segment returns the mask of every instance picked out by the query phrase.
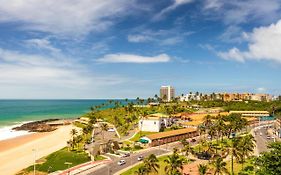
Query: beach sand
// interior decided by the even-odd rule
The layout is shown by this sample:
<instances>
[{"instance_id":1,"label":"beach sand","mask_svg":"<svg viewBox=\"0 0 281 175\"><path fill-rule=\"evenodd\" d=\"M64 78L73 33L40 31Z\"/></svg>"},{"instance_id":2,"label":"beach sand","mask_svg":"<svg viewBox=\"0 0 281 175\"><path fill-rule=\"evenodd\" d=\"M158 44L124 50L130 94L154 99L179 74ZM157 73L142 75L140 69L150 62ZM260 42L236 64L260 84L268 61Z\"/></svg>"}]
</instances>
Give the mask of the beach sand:
<instances>
[{"instance_id":1,"label":"beach sand","mask_svg":"<svg viewBox=\"0 0 281 175\"><path fill-rule=\"evenodd\" d=\"M66 146L67 144L66 142L71 138L70 133L71 129L75 126L69 125L59 127L56 131L51 132L41 133L35 133L6 140L0 141L0 174L7 175L12 175L29 166L33 165L34 159L34 154L36 157L36 159L49 155L49 154L58 150ZM34 148L36 151L32 151Z\"/></svg>"}]
</instances>

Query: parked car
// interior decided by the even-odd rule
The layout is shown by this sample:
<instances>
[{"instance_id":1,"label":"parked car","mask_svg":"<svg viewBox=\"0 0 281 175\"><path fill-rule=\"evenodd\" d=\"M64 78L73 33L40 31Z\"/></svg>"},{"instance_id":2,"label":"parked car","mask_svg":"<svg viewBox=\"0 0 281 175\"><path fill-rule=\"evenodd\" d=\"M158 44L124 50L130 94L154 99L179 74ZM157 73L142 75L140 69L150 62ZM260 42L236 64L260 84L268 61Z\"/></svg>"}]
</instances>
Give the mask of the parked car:
<instances>
[{"instance_id":1,"label":"parked car","mask_svg":"<svg viewBox=\"0 0 281 175\"><path fill-rule=\"evenodd\" d=\"M137 159L138 161L142 161L143 160L143 156L139 156Z\"/></svg>"},{"instance_id":2,"label":"parked car","mask_svg":"<svg viewBox=\"0 0 281 175\"><path fill-rule=\"evenodd\" d=\"M119 160L117 164L120 166L126 164L126 161L124 160Z\"/></svg>"},{"instance_id":3,"label":"parked car","mask_svg":"<svg viewBox=\"0 0 281 175\"><path fill-rule=\"evenodd\" d=\"M267 139L271 139L271 138L268 134Z\"/></svg>"},{"instance_id":4,"label":"parked car","mask_svg":"<svg viewBox=\"0 0 281 175\"><path fill-rule=\"evenodd\" d=\"M115 129L114 128L110 128L109 127L108 132L115 132Z\"/></svg>"}]
</instances>

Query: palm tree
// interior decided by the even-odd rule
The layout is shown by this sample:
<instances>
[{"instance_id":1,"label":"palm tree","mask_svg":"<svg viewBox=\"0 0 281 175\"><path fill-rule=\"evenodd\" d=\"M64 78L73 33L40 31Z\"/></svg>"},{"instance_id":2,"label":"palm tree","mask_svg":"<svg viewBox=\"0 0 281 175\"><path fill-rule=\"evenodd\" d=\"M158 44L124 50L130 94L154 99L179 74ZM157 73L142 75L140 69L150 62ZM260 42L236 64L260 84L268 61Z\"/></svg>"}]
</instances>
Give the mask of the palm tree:
<instances>
[{"instance_id":1,"label":"palm tree","mask_svg":"<svg viewBox=\"0 0 281 175\"><path fill-rule=\"evenodd\" d=\"M147 174L148 170L147 171L147 167L143 166L140 166L135 172L136 175L143 175Z\"/></svg>"},{"instance_id":2,"label":"palm tree","mask_svg":"<svg viewBox=\"0 0 281 175\"><path fill-rule=\"evenodd\" d=\"M100 128L101 126L103 141L104 139L104 131L107 131L108 129L108 124L106 123L101 123Z\"/></svg>"},{"instance_id":3,"label":"palm tree","mask_svg":"<svg viewBox=\"0 0 281 175\"><path fill-rule=\"evenodd\" d=\"M179 170L180 169L182 170L183 169L183 165L185 162L185 160L179 156L177 149L174 149L174 151L172 155L171 156L167 156L169 157L163 161L167 163L167 164L165 168L165 172L169 175L181 174Z\"/></svg>"},{"instance_id":4,"label":"palm tree","mask_svg":"<svg viewBox=\"0 0 281 175\"><path fill-rule=\"evenodd\" d=\"M236 160L240 160L242 155L241 154L240 145L239 143L241 138L239 137L235 137L237 138L232 138L231 141L231 145L228 145L228 152L230 152L231 156L231 174L234 175L234 158L236 158Z\"/></svg>"},{"instance_id":5,"label":"palm tree","mask_svg":"<svg viewBox=\"0 0 281 175\"><path fill-rule=\"evenodd\" d=\"M188 141L186 145L185 143L183 150L182 148L182 152L186 153L185 154L185 156L189 156L188 155L193 153L193 150L190 144L189 143Z\"/></svg>"},{"instance_id":6,"label":"palm tree","mask_svg":"<svg viewBox=\"0 0 281 175\"><path fill-rule=\"evenodd\" d=\"M71 133L72 139L73 141L74 139L74 138L78 133L76 129L72 129L70 135Z\"/></svg>"},{"instance_id":7,"label":"palm tree","mask_svg":"<svg viewBox=\"0 0 281 175\"><path fill-rule=\"evenodd\" d=\"M198 169L200 175L206 175L208 168L208 166L206 165L199 164Z\"/></svg>"},{"instance_id":8,"label":"palm tree","mask_svg":"<svg viewBox=\"0 0 281 175\"><path fill-rule=\"evenodd\" d=\"M159 167L160 167L158 163L159 161L155 155L154 154L150 154L149 157L144 160L144 164L147 169L147 171L148 173L153 172L159 173L158 172Z\"/></svg>"},{"instance_id":9,"label":"palm tree","mask_svg":"<svg viewBox=\"0 0 281 175\"><path fill-rule=\"evenodd\" d=\"M214 168L215 172L214 175L216 175L229 174L229 173L226 167L226 161L225 163L221 157L217 155L218 156L215 156L213 161L212 161L210 165Z\"/></svg>"},{"instance_id":10,"label":"palm tree","mask_svg":"<svg viewBox=\"0 0 281 175\"><path fill-rule=\"evenodd\" d=\"M249 134L250 135L247 135L241 138L239 144L240 151L241 155L241 160L240 158L242 165L242 169L243 171L245 160L245 159L251 155L253 153L255 145L255 140L253 136Z\"/></svg>"}]
</instances>

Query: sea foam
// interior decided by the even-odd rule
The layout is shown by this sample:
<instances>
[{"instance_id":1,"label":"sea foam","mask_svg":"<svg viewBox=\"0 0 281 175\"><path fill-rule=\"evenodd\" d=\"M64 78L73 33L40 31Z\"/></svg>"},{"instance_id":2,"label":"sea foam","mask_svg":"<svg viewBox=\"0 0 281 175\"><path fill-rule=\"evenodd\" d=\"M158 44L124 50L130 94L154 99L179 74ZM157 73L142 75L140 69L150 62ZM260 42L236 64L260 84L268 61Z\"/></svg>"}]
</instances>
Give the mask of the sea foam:
<instances>
[{"instance_id":1,"label":"sea foam","mask_svg":"<svg viewBox=\"0 0 281 175\"><path fill-rule=\"evenodd\" d=\"M23 123L10 126L5 126L0 128L0 141L3 140L4 140L17 137L20 136L31 134L33 132L23 131L18 131L12 130L12 128L20 126L25 123L29 123L27 122L25 122Z\"/></svg>"}]
</instances>

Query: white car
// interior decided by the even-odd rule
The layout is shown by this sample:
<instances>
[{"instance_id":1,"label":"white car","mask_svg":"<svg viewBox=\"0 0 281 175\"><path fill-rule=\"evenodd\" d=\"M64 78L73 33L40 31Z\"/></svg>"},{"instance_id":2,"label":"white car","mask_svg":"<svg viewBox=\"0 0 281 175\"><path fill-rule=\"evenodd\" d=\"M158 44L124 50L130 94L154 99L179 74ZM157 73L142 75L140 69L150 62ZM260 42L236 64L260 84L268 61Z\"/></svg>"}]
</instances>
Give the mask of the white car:
<instances>
[{"instance_id":1,"label":"white car","mask_svg":"<svg viewBox=\"0 0 281 175\"><path fill-rule=\"evenodd\" d=\"M126 161L124 160L119 160L117 164L120 166L126 164Z\"/></svg>"},{"instance_id":2,"label":"white car","mask_svg":"<svg viewBox=\"0 0 281 175\"><path fill-rule=\"evenodd\" d=\"M109 127L108 132L115 132L115 129L114 128L110 128Z\"/></svg>"},{"instance_id":3,"label":"white car","mask_svg":"<svg viewBox=\"0 0 281 175\"><path fill-rule=\"evenodd\" d=\"M138 161L142 161L143 160L143 156L139 156L137 159Z\"/></svg>"}]
</instances>

